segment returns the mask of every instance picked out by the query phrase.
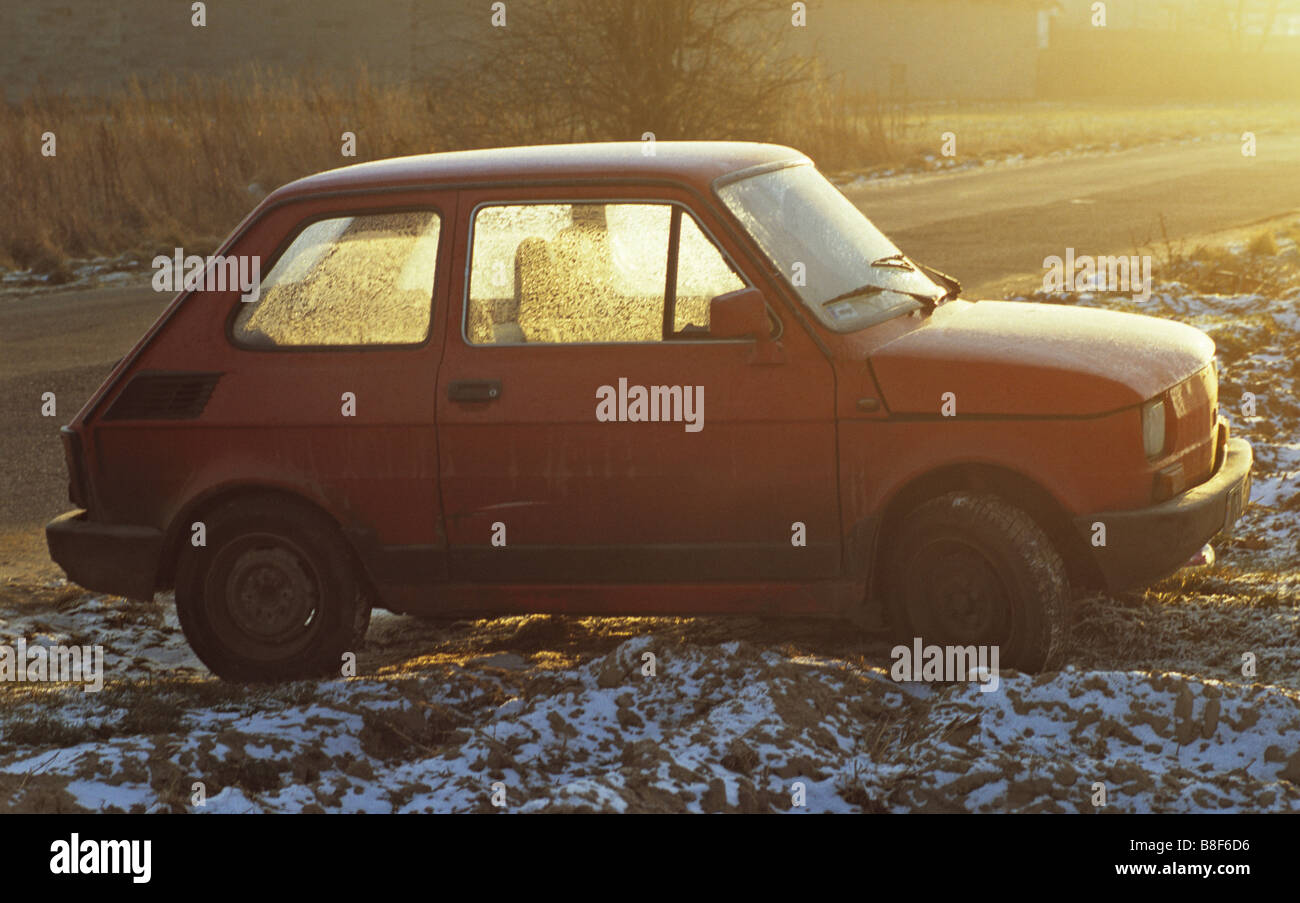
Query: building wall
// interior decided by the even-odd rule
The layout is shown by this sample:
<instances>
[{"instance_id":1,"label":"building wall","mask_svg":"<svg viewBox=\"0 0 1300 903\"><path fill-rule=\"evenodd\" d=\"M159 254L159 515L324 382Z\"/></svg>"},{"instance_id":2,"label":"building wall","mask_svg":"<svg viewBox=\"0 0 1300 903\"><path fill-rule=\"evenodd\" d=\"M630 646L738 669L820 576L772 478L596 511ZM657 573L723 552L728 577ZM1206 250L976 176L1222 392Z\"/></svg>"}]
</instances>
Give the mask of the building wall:
<instances>
[{"instance_id":1,"label":"building wall","mask_svg":"<svg viewBox=\"0 0 1300 903\"><path fill-rule=\"evenodd\" d=\"M1106 28L1158 30L1177 30L1185 32L1207 31L1222 36L1230 17L1235 17L1239 9L1242 15L1241 31L1244 35L1258 38L1267 29L1272 36L1300 35L1300 2L1296 0L1246 0L1239 6L1236 0L1227 4L1222 0L1106 0L1105 5ZM1052 19L1064 29L1092 27L1094 0L1060 0Z\"/></svg>"},{"instance_id":2,"label":"building wall","mask_svg":"<svg viewBox=\"0 0 1300 903\"><path fill-rule=\"evenodd\" d=\"M817 50L830 71L842 72L854 87L889 95L904 90L909 97L919 99L979 99L1028 98L1034 95L1038 37L1038 15L1028 4L942 0L829 0L810 4L807 31L791 44L802 52Z\"/></svg>"},{"instance_id":3,"label":"building wall","mask_svg":"<svg viewBox=\"0 0 1300 903\"><path fill-rule=\"evenodd\" d=\"M1283 35L1270 36L1266 49L1236 48L1221 35L1202 32L1173 32L1168 30L1054 27L1050 47L1041 54L1038 79L1038 95L1045 99L1205 101L1238 101L1250 99L1282 101L1300 100L1300 38Z\"/></svg>"}]
</instances>

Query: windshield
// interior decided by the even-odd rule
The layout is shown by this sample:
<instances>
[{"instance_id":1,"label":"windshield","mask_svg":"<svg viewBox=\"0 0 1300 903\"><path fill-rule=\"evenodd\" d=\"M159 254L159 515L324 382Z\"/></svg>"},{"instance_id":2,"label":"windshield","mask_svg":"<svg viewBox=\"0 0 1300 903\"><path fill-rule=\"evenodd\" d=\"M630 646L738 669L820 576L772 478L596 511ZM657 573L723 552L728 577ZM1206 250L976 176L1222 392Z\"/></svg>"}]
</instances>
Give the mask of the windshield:
<instances>
[{"instance_id":1,"label":"windshield","mask_svg":"<svg viewBox=\"0 0 1300 903\"><path fill-rule=\"evenodd\" d=\"M722 186L716 192L821 323L838 332L850 332L920 308L925 301L941 299L946 292L913 264L838 190L811 165L803 164L749 176Z\"/></svg>"}]
</instances>

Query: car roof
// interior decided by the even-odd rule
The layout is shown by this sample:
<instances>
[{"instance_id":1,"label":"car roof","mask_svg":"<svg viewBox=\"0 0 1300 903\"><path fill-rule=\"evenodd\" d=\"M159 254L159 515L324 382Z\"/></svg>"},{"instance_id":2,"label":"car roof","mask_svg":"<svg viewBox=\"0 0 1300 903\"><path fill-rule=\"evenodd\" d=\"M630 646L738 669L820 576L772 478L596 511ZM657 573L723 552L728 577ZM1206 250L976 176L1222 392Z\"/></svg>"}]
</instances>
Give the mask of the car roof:
<instances>
[{"instance_id":1,"label":"car roof","mask_svg":"<svg viewBox=\"0 0 1300 903\"><path fill-rule=\"evenodd\" d=\"M277 189L266 201L270 202L310 196L316 193L420 186L594 180L675 181L706 190L715 178L753 167L808 161L803 153L785 146L748 142L674 141L636 141L492 148L401 157L351 165L302 178Z\"/></svg>"}]
</instances>

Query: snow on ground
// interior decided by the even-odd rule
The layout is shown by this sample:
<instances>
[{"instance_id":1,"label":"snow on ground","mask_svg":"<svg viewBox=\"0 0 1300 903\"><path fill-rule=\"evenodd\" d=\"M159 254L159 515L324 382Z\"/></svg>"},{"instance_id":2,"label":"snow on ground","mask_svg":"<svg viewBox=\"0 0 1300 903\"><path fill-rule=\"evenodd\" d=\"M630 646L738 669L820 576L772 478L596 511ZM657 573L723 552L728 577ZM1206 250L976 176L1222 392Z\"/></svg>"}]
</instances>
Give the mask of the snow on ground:
<instances>
[{"instance_id":1,"label":"snow on ground","mask_svg":"<svg viewBox=\"0 0 1300 903\"><path fill-rule=\"evenodd\" d=\"M6 268L0 265L0 293L13 292L24 294L67 291L71 289L141 287L148 285L153 273L149 260L129 254L123 254L113 258L103 257L71 259L49 272L41 272L28 268Z\"/></svg>"},{"instance_id":2,"label":"snow on ground","mask_svg":"<svg viewBox=\"0 0 1300 903\"><path fill-rule=\"evenodd\" d=\"M1028 154L1023 152L975 156L945 156L941 154L917 154L908 159L886 164L877 164L865 169L830 173L829 178L841 190L858 188L886 182L895 183L937 173L960 173L983 169L1031 166L1076 158L1120 153L1142 147L1180 145L1185 146L1214 141L1238 142L1238 136L1224 134L1209 135L1127 143L1122 141L1100 142L1084 142L1039 153Z\"/></svg>"},{"instance_id":3,"label":"snow on ground","mask_svg":"<svg viewBox=\"0 0 1300 903\"><path fill-rule=\"evenodd\" d=\"M167 595L167 603L150 606L116 597L87 593L63 580L51 587L64 589L57 602L46 606L0 607L0 644L12 647L21 636L29 645L39 643L46 646L100 645L104 647L103 668L106 674L121 674L129 670L143 674L170 673L179 668L206 673L206 669L192 653L181 632L175 609Z\"/></svg>"},{"instance_id":4,"label":"snow on ground","mask_svg":"<svg viewBox=\"0 0 1300 903\"><path fill-rule=\"evenodd\" d=\"M228 687L218 704L185 707L165 734L113 733L116 720L130 717L75 689L56 691L59 698L8 706L2 718L7 727L36 711L71 734L94 726L107 737L49 749L39 743L1 744L0 789L14 809L230 812L493 812L492 794L503 790L506 811L994 811L1091 811L1095 781L1107 785L1107 808L1123 811L1300 811L1300 694L1294 689L1142 671L1063 671L1032 677L1005 672L1000 690L987 694L965 683L915 689L894 683L884 670L829 658L791 655L745 642L683 645L644 634L576 667L553 670L530 667L518 656L504 656L503 665L455 666L400 680L365 678L290 685L254 694ZM204 806L192 805L195 781L204 784ZM655 655L653 676L644 674L646 652Z\"/></svg>"}]
</instances>

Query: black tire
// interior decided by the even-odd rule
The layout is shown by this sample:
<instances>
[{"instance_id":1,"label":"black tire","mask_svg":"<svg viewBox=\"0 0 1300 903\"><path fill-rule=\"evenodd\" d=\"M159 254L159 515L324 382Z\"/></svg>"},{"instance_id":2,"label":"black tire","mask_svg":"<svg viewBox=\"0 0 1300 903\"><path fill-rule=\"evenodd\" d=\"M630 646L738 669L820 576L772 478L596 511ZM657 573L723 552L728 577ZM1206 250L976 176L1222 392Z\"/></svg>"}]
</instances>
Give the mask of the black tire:
<instances>
[{"instance_id":1,"label":"black tire","mask_svg":"<svg viewBox=\"0 0 1300 903\"><path fill-rule=\"evenodd\" d=\"M926 645L998 645L1000 665L1032 673L1054 664L1064 652L1068 641L1071 598L1065 563L1045 533L1029 515L993 494L961 491L928 500L907 515L886 550L883 588L893 630L901 641L920 637Z\"/></svg>"},{"instance_id":2,"label":"black tire","mask_svg":"<svg viewBox=\"0 0 1300 903\"><path fill-rule=\"evenodd\" d=\"M217 675L230 681L270 682L340 674L344 652L359 650L368 626L371 607L355 574L349 549L334 523L309 507L279 498L239 499L220 506L205 516L207 546L198 548L183 542L177 567L175 596L180 624L194 653Z\"/></svg>"}]
</instances>

